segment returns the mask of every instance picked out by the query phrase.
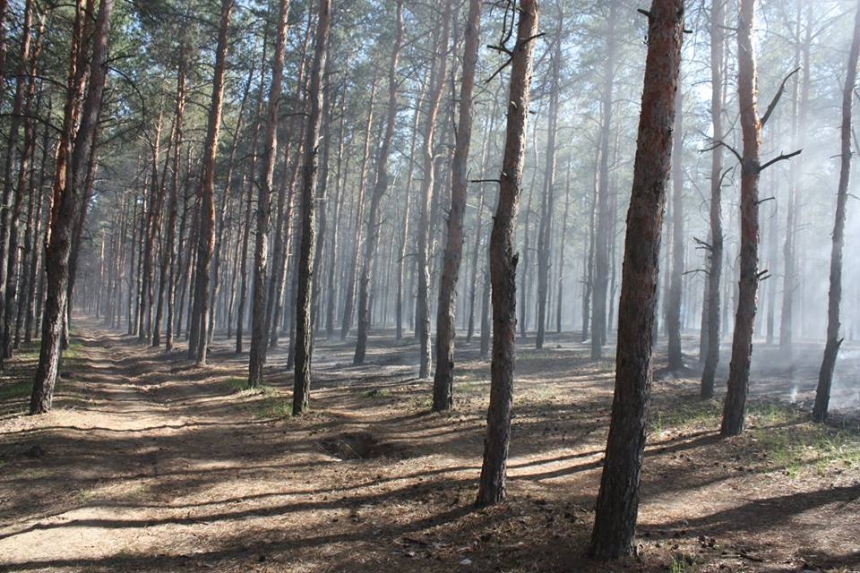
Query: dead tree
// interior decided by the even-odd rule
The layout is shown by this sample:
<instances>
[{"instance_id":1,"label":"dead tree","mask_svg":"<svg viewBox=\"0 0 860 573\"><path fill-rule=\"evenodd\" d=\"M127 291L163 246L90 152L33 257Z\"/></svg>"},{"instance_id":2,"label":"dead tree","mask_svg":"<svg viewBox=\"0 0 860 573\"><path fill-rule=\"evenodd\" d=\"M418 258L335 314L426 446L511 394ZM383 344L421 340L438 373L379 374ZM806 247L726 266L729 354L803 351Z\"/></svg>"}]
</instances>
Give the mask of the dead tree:
<instances>
[{"instance_id":1,"label":"dead tree","mask_svg":"<svg viewBox=\"0 0 860 573\"><path fill-rule=\"evenodd\" d=\"M632 554L639 499L639 481L645 442L646 417L652 380L651 366L661 232L667 185L671 164L675 99L678 88L684 25L684 0L654 0L648 13L648 47L631 198L628 214L619 312L615 391L611 421L590 549L591 556L602 559L614 559Z\"/></svg>"}]
</instances>

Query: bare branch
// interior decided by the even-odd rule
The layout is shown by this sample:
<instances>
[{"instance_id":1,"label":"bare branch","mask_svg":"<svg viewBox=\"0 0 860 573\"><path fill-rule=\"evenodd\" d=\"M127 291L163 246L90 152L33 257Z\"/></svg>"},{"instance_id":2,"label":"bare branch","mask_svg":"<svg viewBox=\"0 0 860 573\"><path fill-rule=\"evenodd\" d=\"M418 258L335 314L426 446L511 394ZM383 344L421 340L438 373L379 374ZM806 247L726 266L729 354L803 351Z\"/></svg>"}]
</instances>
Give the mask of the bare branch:
<instances>
[{"instance_id":1,"label":"bare branch","mask_svg":"<svg viewBox=\"0 0 860 573\"><path fill-rule=\"evenodd\" d=\"M698 246L695 248L698 250L706 250L712 252L714 247L710 244L698 238L694 237L693 240Z\"/></svg>"},{"instance_id":2,"label":"bare branch","mask_svg":"<svg viewBox=\"0 0 860 573\"><path fill-rule=\"evenodd\" d=\"M512 63L512 59L510 57L506 62L495 71L485 82L485 83L489 84L493 79Z\"/></svg>"},{"instance_id":3,"label":"bare branch","mask_svg":"<svg viewBox=\"0 0 860 573\"><path fill-rule=\"evenodd\" d=\"M708 148L703 149L699 152L707 152L712 151L720 147L725 147L736 157L739 162L743 161L741 154L730 145L722 141L718 141L714 140L714 145Z\"/></svg>"},{"instance_id":4,"label":"bare branch","mask_svg":"<svg viewBox=\"0 0 860 573\"><path fill-rule=\"evenodd\" d=\"M802 153L802 149L798 150L788 154L781 153L779 156L773 159L762 165L759 169L760 174L764 170L778 162L791 159L791 158L799 155Z\"/></svg>"},{"instance_id":5,"label":"bare branch","mask_svg":"<svg viewBox=\"0 0 860 573\"><path fill-rule=\"evenodd\" d=\"M777 92L760 121L761 127L764 127L770 117L778 104L783 94L784 94L787 81L794 75L800 71L800 66L788 74L783 80Z\"/></svg>"},{"instance_id":6,"label":"bare branch","mask_svg":"<svg viewBox=\"0 0 860 573\"><path fill-rule=\"evenodd\" d=\"M500 52L511 56L513 52L506 47L505 46L487 45L486 47L489 49Z\"/></svg>"}]
</instances>

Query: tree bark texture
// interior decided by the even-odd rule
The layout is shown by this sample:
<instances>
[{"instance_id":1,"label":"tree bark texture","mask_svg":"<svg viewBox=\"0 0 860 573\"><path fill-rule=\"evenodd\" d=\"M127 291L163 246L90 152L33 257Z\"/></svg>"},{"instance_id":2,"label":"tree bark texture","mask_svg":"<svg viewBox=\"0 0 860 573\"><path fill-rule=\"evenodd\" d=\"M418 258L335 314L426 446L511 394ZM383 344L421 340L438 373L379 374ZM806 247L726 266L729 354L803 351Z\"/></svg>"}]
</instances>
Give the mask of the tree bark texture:
<instances>
[{"instance_id":1,"label":"tree bark texture","mask_svg":"<svg viewBox=\"0 0 860 573\"><path fill-rule=\"evenodd\" d=\"M92 56L90 62L88 88L81 112L78 130L72 140L72 128L76 118L75 94L83 90L84 66L79 65L77 49L73 42L68 91L68 99L64 114L64 127L61 136L61 153L66 160L58 162L54 186L54 195L49 242L46 252L46 295L42 325L42 343L30 404L30 414L41 414L51 410L54 389L59 373L62 332L67 300L69 278L69 260L72 243L73 228L85 206L82 202L90 160L96 145L97 122L106 78L108 41L113 0L101 0L94 31ZM78 22L84 18L84 6L80 1L76 6L76 30L84 27Z\"/></svg>"},{"instance_id":2,"label":"tree bark texture","mask_svg":"<svg viewBox=\"0 0 860 573\"><path fill-rule=\"evenodd\" d=\"M453 403L454 353L456 294L463 252L463 226L466 208L468 183L467 166L472 137L473 99L480 35L481 0L470 0L464 40L464 61L461 84L459 113L456 137L456 147L453 160L452 185L445 249L443 254L437 314L436 347L436 368L434 376L433 410L438 412L450 409Z\"/></svg>"},{"instance_id":3,"label":"tree bark texture","mask_svg":"<svg viewBox=\"0 0 860 573\"><path fill-rule=\"evenodd\" d=\"M492 283L493 324L490 399L484 443L483 461L476 503L478 507L496 504L504 499L506 494L506 468L510 439L515 357L516 323L516 271L518 256L514 252L514 238L524 165L534 50L539 18L539 7L536 0L520 0L516 45L511 50L511 74L504 155L500 179L499 195L490 243L490 275Z\"/></svg>"},{"instance_id":4,"label":"tree bark texture","mask_svg":"<svg viewBox=\"0 0 860 573\"><path fill-rule=\"evenodd\" d=\"M710 222L710 242L706 248L708 255L708 267L706 333L707 346L701 382L700 393L703 399L713 398L716 371L719 361L721 329L721 289L723 254L722 201L723 146L716 145L712 151L709 218ZM710 27L711 41L711 55L710 59L712 88L711 113L714 141L720 141L724 134L722 117L723 107L723 79L725 10L723 2L719 1L713 3Z\"/></svg>"},{"instance_id":5,"label":"tree bark texture","mask_svg":"<svg viewBox=\"0 0 860 573\"><path fill-rule=\"evenodd\" d=\"M248 387L259 388L263 383L263 370L266 360L267 337L266 324L266 305L268 257L268 235L270 216L271 197L274 179L274 170L277 159L278 133L278 119L282 89L288 13L290 4L289 0L281 0L279 4L279 16L275 47L272 64L272 77L269 94L263 155L264 161L258 193L256 220L256 233L254 257L254 275L252 301L251 338Z\"/></svg>"},{"instance_id":6,"label":"tree bark texture","mask_svg":"<svg viewBox=\"0 0 860 573\"><path fill-rule=\"evenodd\" d=\"M302 234L297 269L296 334L293 401L293 415L300 415L308 410L311 379L312 344L311 300L315 267L314 255L315 227L315 190L318 174L320 127L323 114L323 92L322 85L326 64L330 27L331 0L320 0L316 32L316 41L308 94L310 105L304 150L301 203L302 207Z\"/></svg>"},{"instance_id":7,"label":"tree bark texture","mask_svg":"<svg viewBox=\"0 0 860 573\"><path fill-rule=\"evenodd\" d=\"M741 231L739 264L740 270L738 297L727 393L725 401L721 429L722 436L735 436L744 430L745 409L749 386L749 380L758 289L760 277L758 270L760 234L759 223L759 196L758 189L761 170L760 149L762 143L761 124L757 107L757 67L753 41L755 0L739 0L738 51L738 95L741 114L740 118L743 135L743 145L740 214Z\"/></svg>"},{"instance_id":8,"label":"tree bark texture","mask_svg":"<svg viewBox=\"0 0 860 573\"><path fill-rule=\"evenodd\" d=\"M648 47L630 207L628 211L619 313L615 390L611 421L590 549L592 556L602 559L613 559L633 554L635 526L638 512L640 472L645 444L646 419L652 379L651 364L662 222L672 153L673 125L684 29L684 0L653 0L649 14Z\"/></svg>"}]
</instances>

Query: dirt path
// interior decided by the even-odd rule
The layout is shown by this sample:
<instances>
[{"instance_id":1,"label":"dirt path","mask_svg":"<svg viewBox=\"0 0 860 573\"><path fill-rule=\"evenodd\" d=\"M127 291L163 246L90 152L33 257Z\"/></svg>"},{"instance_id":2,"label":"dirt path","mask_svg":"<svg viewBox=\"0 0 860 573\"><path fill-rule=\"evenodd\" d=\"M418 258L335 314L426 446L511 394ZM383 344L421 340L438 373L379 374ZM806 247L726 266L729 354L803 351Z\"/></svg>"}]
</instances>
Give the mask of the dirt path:
<instances>
[{"instance_id":1,"label":"dirt path","mask_svg":"<svg viewBox=\"0 0 860 573\"><path fill-rule=\"evenodd\" d=\"M695 402L695 380L664 381L655 386L656 404L643 480L640 558L618 566L592 563L582 557L590 529L611 397L611 364L595 369L584 357L585 349L563 338L548 352L520 351L509 503L484 511L471 510L479 469L487 384L486 367L468 346L461 354L457 410L445 416L428 414L429 384L413 380L412 346L378 344L365 369L349 365L350 345L319 342L312 413L297 420L285 417L290 377L281 374L283 355L272 356L268 388L258 393L239 392L245 362L217 344L209 368L194 368L180 352L168 356L82 319L76 344L65 363L56 412L36 418L6 413L0 421L0 571L90 572L157 571L386 572L415 571L667 571L836 571L860 570L860 439L844 430L822 432L785 410L764 404L751 415L750 431L736 441L718 441L713 428L718 403Z\"/></svg>"}]
</instances>

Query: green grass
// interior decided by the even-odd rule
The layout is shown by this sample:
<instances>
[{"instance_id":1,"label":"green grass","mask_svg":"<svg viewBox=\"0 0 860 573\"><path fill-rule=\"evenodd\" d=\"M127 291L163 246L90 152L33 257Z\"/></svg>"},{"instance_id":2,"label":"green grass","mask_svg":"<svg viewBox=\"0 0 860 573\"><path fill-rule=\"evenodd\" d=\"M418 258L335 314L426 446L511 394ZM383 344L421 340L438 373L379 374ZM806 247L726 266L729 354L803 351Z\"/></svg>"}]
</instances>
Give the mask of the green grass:
<instances>
[{"instance_id":1,"label":"green grass","mask_svg":"<svg viewBox=\"0 0 860 573\"><path fill-rule=\"evenodd\" d=\"M676 556L672 556L672 561L668 568L668 573L686 573L689 571L687 562L684 558Z\"/></svg>"},{"instance_id":2,"label":"green grass","mask_svg":"<svg viewBox=\"0 0 860 573\"><path fill-rule=\"evenodd\" d=\"M94 491L82 488L75 492L75 498L78 504L83 505L87 504L94 496Z\"/></svg>"},{"instance_id":3,"label":"green grass","mask_svg":"<svg viewBox=\"0 0 860 573\"><path fill-rule=\"evenodd\" d=\"M33 384L31 380L27 379L22 380L16 380L4 382L0 382L0 401L15 400L23 399L29 397L32 391Z\"/></svg>"},{"instance_id":4,"label":"green grass","mask_svg":"<svg viewBox=\"0 0 860 573\"><path fill-rule=\"evenodd\" d=\"M70 339L69 347L63 351L62 355L64 359L78 359L82 357L82 351L83 347L80 341L74 339Z\"/></svg>"},{"instance_id":5,"label":"green grass","mask_svg":"<svg viewBox=\"0 0 860 573\"><path fill-rule=\"evenodd\" d=\"M273 418L282 419L288 419L292 417L292 404L282 398L267 396L261 404L259 409L255 415L260 418L267 419Z\"/></svg>"},{"instance_id":6,"label":"green grass","mask_svg":"<svg viewBox=\"0 0 860 573\"><path fill-rule=\"evenodd\" d=\"M277 389L271 386L264 385L257 388L247 388L247 378L241 377L231 377L222 383L228 393L242 397L255 397L245 405L245 409L251 413L254 417L262 419L279 418L290 418L292 414L291 406L279 393Z\"/></svg>"},{"instance_id":7,"label":"green grass","mask_svg":"<svg viewBox=\"0 0 860 573\"><path fill-rule=\"evenodd\" d=\"M247 384L247 379L238 377L231 377L224 382L226 389L232 393L237 393L242 392L248 389Z\"/></svg>"},{"instance_id":8,"label":"green grass","mask_svg":"<svg viewBox=\"0 0 860 573\"><path fill-rule=\"evenodd\" d=\"M652 433L660 433L670 428L685 429L702 426L718 426L721 413L721 405L717 400L697 401L683 403L669 410L659 409L653 411L649 421L649 428Z\"/></svg>"},{"instance_id":9,"label":"green grass","mask_svg":"<svg viewBox=\"0 0 860 573\"><path fill-rule=\"evenodd\" d=\"M822 477L832 471L860 467L860 433L833 428L827 426L804 421L785 426L769 427L761 427L751 430L759 448L768 452L772 461L784 470L789 477L795 478L812 471Z\"/></svg>"},{"instance_id":10,"label":"green grass","mask_svg":"<svg viewBox=\"0 0 860 573\"><path fill-rule=\"evenodd\" d=\"M26 469L21 472L20 477L29 480L36 480L45 478L49 476L50 472L46 468L42 467L35 467Z\"/></svg>"}]
</instances>

